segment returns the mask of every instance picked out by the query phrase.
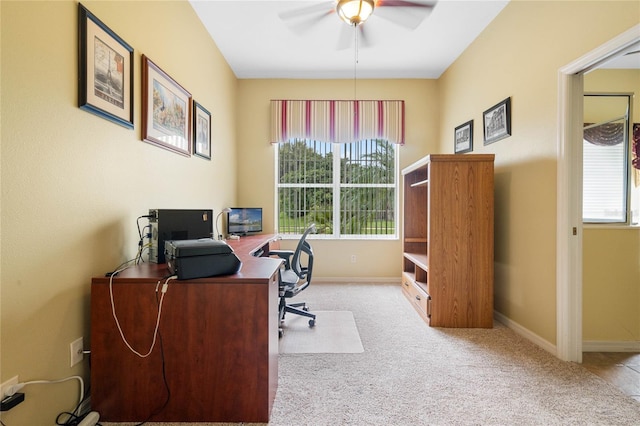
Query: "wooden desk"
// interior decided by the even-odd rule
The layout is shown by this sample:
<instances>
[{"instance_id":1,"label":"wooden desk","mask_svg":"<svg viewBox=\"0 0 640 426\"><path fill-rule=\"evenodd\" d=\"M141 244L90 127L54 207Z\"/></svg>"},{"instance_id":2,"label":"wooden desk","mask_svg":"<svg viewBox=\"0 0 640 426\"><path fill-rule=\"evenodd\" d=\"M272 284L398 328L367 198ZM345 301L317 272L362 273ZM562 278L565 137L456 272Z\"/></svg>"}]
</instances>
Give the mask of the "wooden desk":
<instances>
[{"instance_id":1,"label":"wooden desk","mask_svg":"<svg viewBox=\"0 0 640 426\"><path fill-rule=\"evenodd\" d=\"M262 250L266 255L274 235L260 235L229 242L243 263L241 270L235 275L170 282L163 302L158 338L153 353L142 359L125 346L113 317L110 299L109 278L97 277L92 279L91 292L91 387L92 409L99 412L102 421L227 422L268 422L277 387L278 369L278 294L277 272L281 260L254 256ZM145 355L151 346L161 293L156 293L156 282L169 274L165 264L142 264L126 270L113 279L114 305L123 333L133 348ZM167 385L163 377L163 360Z\"/></svg>"}]
</instances>

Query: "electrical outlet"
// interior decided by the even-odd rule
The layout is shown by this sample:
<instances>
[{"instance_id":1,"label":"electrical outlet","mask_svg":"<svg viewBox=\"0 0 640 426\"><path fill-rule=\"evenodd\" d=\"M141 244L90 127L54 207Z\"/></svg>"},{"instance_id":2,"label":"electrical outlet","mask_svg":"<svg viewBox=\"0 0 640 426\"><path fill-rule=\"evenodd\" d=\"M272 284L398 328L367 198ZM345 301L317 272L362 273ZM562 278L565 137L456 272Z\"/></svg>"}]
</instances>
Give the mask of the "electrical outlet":
<instances>
[{"instance_id":1,"label":"electrical outlet","mask_svg":"<svg viewBox=\"0 0 640 426\"><path fill-rule=\"evenodd\" d=\"M0 399L4 399L6 395L6 391L7 391L9 387L15 385L19 383L19 379L18 376L15 376L0 385L0 393L1 397Z\"/></svg>"},{"instance_id":2,"label":"electrical outlet","mask_svg":"<svg viewBox=\"0 0 640 426\"><path fill-rule=\"evenodd\" d=\"M83 338L81 337L70 343L70 366L72 367L77 364L83 360Z\"/></svg>"},{"instance_id":3,"label":"electrical outlet","mask_svg":"<svg viewBox=\"0 0 640 426\"><path fill-rule=\"evenodd\" d=\"M356 263L356 255L354 254L352 255L351 256L351 263Z\"/></svg>"}]
</instances>

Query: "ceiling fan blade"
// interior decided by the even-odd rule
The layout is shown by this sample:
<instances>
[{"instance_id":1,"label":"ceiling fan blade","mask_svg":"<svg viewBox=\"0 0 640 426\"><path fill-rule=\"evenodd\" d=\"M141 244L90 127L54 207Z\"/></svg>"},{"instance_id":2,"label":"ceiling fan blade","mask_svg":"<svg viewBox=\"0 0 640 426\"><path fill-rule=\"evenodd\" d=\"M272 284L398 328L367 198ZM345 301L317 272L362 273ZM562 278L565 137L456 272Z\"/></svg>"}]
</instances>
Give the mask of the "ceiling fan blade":
<instances>
[{"instance_id":1,"label":"ceiling fan blade","mask_svg":"<svg viewBox=\"0 0 640 426\"><path fill-rule=\"evenodd\" d=\"M324 14L318 15L314 15L302 18L299 18L294 21L290 21L286 24L292 31L298 34L304 34L309 30L327 17L332 15L332 12L325 12Z\"/></svg>"},{"instance_id":2,"label":"ceiling fan blade","mask_svg":"<svg viewBox=\"0 0 640 426\"><path fill-rule=\"evenodd\" d=\"M358 48L366 48L371 46L372 44L368 36L369 32L370 31L366 30L364 25L359 25L354 28L354 26L343 26L341 29L337 46L337 50L344 50L350 48L356 37L355 31L358 31L357 38L357 44Z\"/></svg>"},{"instance_id":3,"label":"ceiling fan blade","mask_svg":"<svg viewBox=\"0 0 640 426\"><path fill-rule=\"evenodd\" d=\"M434 8L436 1L425 1L421 2L400 0L379 0L376 5L376 7L386 7L390 6L399 7L404 7L425 8Z\"/></svg>"},{"instance_id":4,"label":"ceiling fan blade","mask_svg":"<svg viewBox=\"0 0 640 426\"><path fill-rule=\"evenodd\" d=\"M293 19L307 15L313 15L322 14L326 12L333 13L334 9L334 1L323 1L323 2L282 12L277 15L284 20L288 20Z\"/></svg>"},{"instance_id":5,"label":"ceiling fan blade","mask_svg":"<svg viewBox=\"0 0 640 426\"><path fill-rule=\"evenodd\" d=\"M342 24L340 30L339 37L337 45L337 50L344 50L350 47L352 42L354 38L354 27L352 26Z\"/></svg>"},{"instance_id":6,"label":"ceiling fan blade","mask_svg":"<svg viewBox=\"0 0 640 426\"><path fill-rule=\"evenodd\" d=\"M417 28L426 18L431 12L433 8L433 5L425 3L416 3L414 2L387 0L379 6L388 6L384 7L376 8L375 15L383 19L385 19L397 25L411 29Z\"/></svg>"},{"instance_id":7,"label":"ceiling fan blade","mask_svg":"<svg viewBox=\"0 0 640 426\"><path fill-rule=\"evenodd\" d=\"M366 30L365 26L363 25L359 25L358 28L359 33L358 38L358 46L362 48L367 48L371 46L372 45L371 41L368 36L370 30Z\"/></svg>"}]
</instances>

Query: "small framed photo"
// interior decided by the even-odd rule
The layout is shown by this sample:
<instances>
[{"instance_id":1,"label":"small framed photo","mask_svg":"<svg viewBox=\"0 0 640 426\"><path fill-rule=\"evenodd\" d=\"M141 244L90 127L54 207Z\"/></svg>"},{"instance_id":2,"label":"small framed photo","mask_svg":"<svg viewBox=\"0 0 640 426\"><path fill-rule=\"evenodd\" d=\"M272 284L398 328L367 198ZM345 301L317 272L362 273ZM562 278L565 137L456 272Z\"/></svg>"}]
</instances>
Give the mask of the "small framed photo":
<instances>
[{"instance_id":1,"label":"small framed photo","mask_svg":"<svg viewBox=\"0 0 640 426\"><path fill-rule=\"evenodd\" d=\"M484 141L484 145L487 145L507 137L511 135L511 102L509 97L490 108L483 113Z\"/></svg>"},{"instance_id":2,"label":"small framed photo","mask_svg":"<svg viewBox=\"0 0 640 426\"><path fill-rule=\"evenodd\" d=\"M193 124L194 132L193 138L194 142L194 149L193 151L194 155L211 160L211 113L194 100L193 105L193 112L194 120Z\"/></svg>"},{"instance_id":3,"label":"small framed photo","mask_svg":"<svg viewBox=\"0 0 640 426\"><path fill-rule=\"evenodd\" d=\"M192 98L190 93L163 71L146 56L142 54L142 140L185 156L191 156L191 128Z\"/></svg>"},{"instance_id":4,"label":"small framed photo","mask_svg":"<svg viewBox=\"0 0 640 426\"><path fill-rule=\"evenodd\" d=\"M454 137L454 152L457 154L469 152L473 151L473 120L471 120L455 128Z\"/></svg>"},{"instance_id":5,"label":"small framed photo","mask_svg":"<svg viewBox=\"0 0 640 426\"><path fill-rule=\"evenodd\" d=\"M78 24L78 38L79 46L78 69L78 107L130 129L134 128L133 119L134 104L133 89L133 48L83 6L79 3Z\"/></svg>"}]
</instances>

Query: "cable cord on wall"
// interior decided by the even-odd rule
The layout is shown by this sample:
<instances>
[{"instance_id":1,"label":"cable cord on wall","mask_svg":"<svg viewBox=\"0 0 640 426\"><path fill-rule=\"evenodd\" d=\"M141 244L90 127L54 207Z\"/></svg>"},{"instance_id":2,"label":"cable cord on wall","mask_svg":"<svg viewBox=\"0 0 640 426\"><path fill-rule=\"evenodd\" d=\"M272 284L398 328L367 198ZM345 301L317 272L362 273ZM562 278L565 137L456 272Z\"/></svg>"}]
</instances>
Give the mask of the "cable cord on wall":
<instances>
[{"instance_id":1,"label":"cable cord on wall","mask_svg":"<svg viewBox=\"0 0 640 426\"><path fill-rule=\"evenodd\" d=\"M138 252L135 259L136 264L139 264L140 262L144 262L143 255L144 250L151 247L151 224L146 224L141 230L140 223L140 219L154 217L151 215L145 215L137 218L137 227L139 236L138 247ZM145 238L149 239L149 241L146 245L144 242Z\"/></svg>"},{"instance_id":2,"label":"cable cord on wall","mask_svg":"<svg viewBox=\"0 0 640 426\"><path fill-rule=\"evenodd\" d=\"M84 397L84 383L82 377L78 376L71 376L56 380L37 380L18 383L7 388L5 392L7 396L10 396L21 390L24 386L36 384L56 384L75 379L79 381L80 389L79 404L81 403Z\"/></svg>"},{"instance_id":3,"label":"cable cord on wall","mask_svg":"<svg viewBox=\"0 0 640 426\"><path fill-rule=\"evenodd\" d=\"M73 413L66 413L70 415L70 418L77 418L75 413L79 408L81 404L84 399L84 382L81 376L71 376L56 380L36 380L18 383L9 387L6 391L6 395L9 396L14 394L19 391L24 387L28 385L41 384L56 384L64 382L71 380L78 380L80 385L79 400L77 405Z\"/></svg>"},{"instance_id":4,"label":"cable cord on wall","mask_svg":"<svg viewBox=\"0 0 640 426\"><path fill-rule=\"evenodd\" d=\"M61 426L75 426L100 425L97 421L94 423L90 421L91 419L90 413L91 413L89 404L85 404L90 397L90 389L86 387L84 397L82 401L78 403L72 412L60 412L56 418L56 425ZM99 415L97 412L93 412L93 418L97 415L99 421ZM62 417L66 415L66 420Z\"/></svg>"},{"instance_id":5,"label":"cable cord on wall","mask_svg":"<svg viewBox=\"0 0 640 426\"><path fill-rule=\"evenodd\" d=\"M150 249L152 245L152 243L150 242L145 244L144 245L143 240L140 240L138 248L138 251L135 258L135 263L139 265L142 261L144 264L144 260L143 256L145 249Z\"/></svg>"},{"instance_id":6,"label":"cable cord on wall","mask_svg":"<svg viewBox=\"0 0 640 426\"><path fill-rule=\"evenodd\" d=\"M132 265L128 265L114 272L110 277L109 283L110 299L112 310L112 314L121 337L123 341L130 351L142 358L146 358L152 353L156 343L162 310L164 297L168 289L168 285L170 281L177 278L176 275L171 276L166 279L161 289L161 296L158 305L158 312L151 345L148 351L144 354L134 349L125 336L117 316L113 292L113 277L124 270L130 267ZM156 292L157 292L162 280L159 280L156 286Z\"/></svg>"}]
</instances>

